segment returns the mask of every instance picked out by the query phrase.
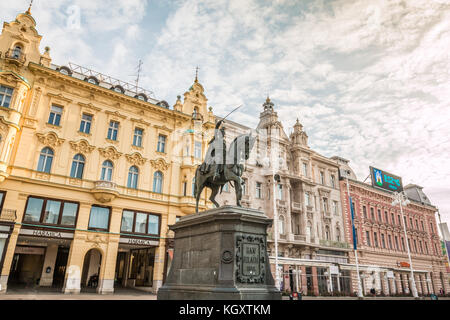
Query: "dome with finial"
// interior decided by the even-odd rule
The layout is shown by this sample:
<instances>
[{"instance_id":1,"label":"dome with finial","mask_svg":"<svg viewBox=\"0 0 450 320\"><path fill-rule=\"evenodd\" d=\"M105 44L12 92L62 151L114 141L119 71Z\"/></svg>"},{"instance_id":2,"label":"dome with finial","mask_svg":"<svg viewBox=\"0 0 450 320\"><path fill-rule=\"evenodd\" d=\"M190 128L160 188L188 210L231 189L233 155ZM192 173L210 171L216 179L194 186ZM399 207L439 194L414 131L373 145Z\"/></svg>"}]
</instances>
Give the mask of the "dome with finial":
<instances>
[{"instance_id":1,"label":"dome with finial","mask_svg":"<svg viewBox=\"0 0 450 320\"><path fill-rule=\"evenodd\" d=\"M298 118L297 117L296 122L294 126L294 131L297 132L302 131L303 127L301 123L300 123Z\"/></svg>"}]
</instances>

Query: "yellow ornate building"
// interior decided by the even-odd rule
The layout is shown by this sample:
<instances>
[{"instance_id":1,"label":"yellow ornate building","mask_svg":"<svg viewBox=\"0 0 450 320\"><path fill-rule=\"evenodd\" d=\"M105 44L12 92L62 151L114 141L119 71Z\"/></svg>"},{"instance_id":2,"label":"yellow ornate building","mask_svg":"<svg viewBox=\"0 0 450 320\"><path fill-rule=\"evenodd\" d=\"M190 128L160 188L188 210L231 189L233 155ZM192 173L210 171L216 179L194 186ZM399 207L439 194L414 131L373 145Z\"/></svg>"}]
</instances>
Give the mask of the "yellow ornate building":
<instances>
[{"instance_id":1,"label":"yellow ornate building","mask_svg":"<svg viewBox=\"0 0 450 320\"><path fill-rule=\"evenodd\" d=\"M194 212L194 199L192 195L192 182L196 165L200 162L209 137L202 133L214 128L214 116L207 103L203 87L196 79L191 88L170 108L166 102L155 99L145 90L76 65L58 66L52 64L49 47L41 55L39 48L41 38L36 29L36 23L29 10L16 16L15 21L4 23L0 39L0 274L0 292L4 293L10 286L43 286L59 288L66 293L76 293L96 287L98 293L112 293L117 286L130 286L155 292L162 283L170 254L168 225L175 223L177 217ZM203 196L202 207L208 204Z\"/></svg>"}]
</instances>

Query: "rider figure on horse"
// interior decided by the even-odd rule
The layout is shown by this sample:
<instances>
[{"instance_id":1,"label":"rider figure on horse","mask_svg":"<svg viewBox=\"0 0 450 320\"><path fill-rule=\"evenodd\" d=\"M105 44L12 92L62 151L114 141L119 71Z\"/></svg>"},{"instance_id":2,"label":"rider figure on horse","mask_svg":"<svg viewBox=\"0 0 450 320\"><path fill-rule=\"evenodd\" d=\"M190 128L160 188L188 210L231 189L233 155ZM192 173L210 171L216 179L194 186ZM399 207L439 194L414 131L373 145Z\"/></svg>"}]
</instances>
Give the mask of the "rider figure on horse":
<instances>
[{"instance_id":1,"label":"rider figure on horse","mask_svg":"<svg viewBox=\"0 0 450 320\"><path fill-rule=\"evenodd\" d=\"M226 154L225 129L222 125L224 121L223 119L218 121L215 127L214 136L209 142L209 147L205 159L204 163L201 165L200 170L203 175L209 172L212 165L216 164L215 168L215 172L213 177L213 181L219 178L223 170L225 164Z\"/></svg>"}]
</instances>

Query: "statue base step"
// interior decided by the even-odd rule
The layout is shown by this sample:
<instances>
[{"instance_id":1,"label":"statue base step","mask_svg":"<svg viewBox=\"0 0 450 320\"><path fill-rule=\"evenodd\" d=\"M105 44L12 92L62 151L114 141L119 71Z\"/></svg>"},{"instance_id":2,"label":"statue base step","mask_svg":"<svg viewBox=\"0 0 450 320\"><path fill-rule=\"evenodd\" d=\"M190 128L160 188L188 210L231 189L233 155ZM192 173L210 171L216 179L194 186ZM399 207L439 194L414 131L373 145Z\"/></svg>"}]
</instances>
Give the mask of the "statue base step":
<instances>
[{"instance_id":1,"label":"statue base step","mask_svg":"<svg viewBox=\"0 0 450 320\"><path fill-rule=\"evenodd\" d=\"M230 206L225 206L181 218L175 225L169 227L175 232L173 261L165 283L158 291L157 298L163 300L255 300L281 300L281 294L274 284L274 280L271 273L267 251L267 228L272 224L272 220L265 216L262 212L252 209Z\"/></svg>"}]
</instances>

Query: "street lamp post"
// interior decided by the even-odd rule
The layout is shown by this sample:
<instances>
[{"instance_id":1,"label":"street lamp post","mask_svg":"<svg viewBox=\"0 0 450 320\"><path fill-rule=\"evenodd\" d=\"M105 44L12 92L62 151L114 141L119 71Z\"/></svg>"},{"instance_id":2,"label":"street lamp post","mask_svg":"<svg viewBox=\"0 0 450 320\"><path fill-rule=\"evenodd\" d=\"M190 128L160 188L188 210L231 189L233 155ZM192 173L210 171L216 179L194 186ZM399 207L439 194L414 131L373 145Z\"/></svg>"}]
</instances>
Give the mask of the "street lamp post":
<instances>
[{"instance_id":1,"label":"street lamp post","mask_svg":"<svg viewBox=\"0 0 450 320\"><path fill-rule=\"evenodd\" d=\"M411 286L412 286L411 290L413 294L413 295L416 299L418 296L414 275L412 262L409 244L406 228L406 224L402 207L407 206L410 202L408 199L406 194L403 191L399 193L397 192L393 192L393 197L394 199L392 203L393 206L399 204L400 208L400 210L403 222L403 227L407 250L409 261L410 268L411 282Z\"/></svg>"},{"instance_id":2,"label":"street lamp post","mask_svg":"<svg viewBox=\"0 0 450 320\"><path fill-rule=\"evenodd\" d=\"M273 177L273 197L274 219L274 235L275 257L275 285L280 291L280 284L281 284L279 272L278 267L278 212L276 204L276 186L279 181L280 183L280 177L278 174L274 174Z\"/></svg>"},{"instance_id":3,"label":"street lamp post","mask_svg":"<svg viewBox=\"0 0 450 320\"><path fill-rule=\"evenodd\" d=\"M358 291L357 293L358 297L362 298L363 297L363 293L362 289L361 280L359 269L358 256L357 249L356 232L354 222L354 215L351 196L350 197L349 184L349 180L348 178L350 174L350 170L344 170L346 180L347 194L349 201L350 210L351 214L352 228L353 235L354 251L355 259L357 276L358 284Z\"/></svg>"}]
</instances>

